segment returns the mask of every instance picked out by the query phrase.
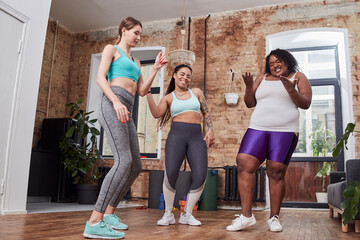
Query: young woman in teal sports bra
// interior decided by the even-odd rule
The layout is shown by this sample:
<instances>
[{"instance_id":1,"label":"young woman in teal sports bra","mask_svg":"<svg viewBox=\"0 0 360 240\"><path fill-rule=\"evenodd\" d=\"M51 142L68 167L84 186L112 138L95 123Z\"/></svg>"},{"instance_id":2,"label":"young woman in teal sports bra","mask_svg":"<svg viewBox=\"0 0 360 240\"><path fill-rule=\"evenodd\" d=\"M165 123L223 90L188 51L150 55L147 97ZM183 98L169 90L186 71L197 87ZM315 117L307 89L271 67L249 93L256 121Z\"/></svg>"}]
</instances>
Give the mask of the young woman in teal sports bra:
<instances>
[{"instance_id":1,"label":"young woman in teal sports bra","mask_svg":"<svg viewBox=\"0 0 360 240\"><path fill-rule=\"evenodd\" d=\"M192 171L192 181L188 195L184 214L182 212L178 223L197 226L202 224L192 214L193 207L199 199L203 189L207 173L208 162L207 153L207 147L210 147L215 141L212 120L205 98L201 90L197 88L190 89L188 86L191 80L192 70L188 65L179 65L175 69L165 96L161 100L158 106L157 106L150 92L147 96L148 102L152 115L156 118L161 118L160 123L160 127L164 126L172 116L172 125L166 141L165 150L165 169L163 186L163 190L165 201L165 212L162 218L156 224L164 226L171 224L175 224L175 219L172 211L175 193L175 186L181 165L186 156ZM201 129L202 118L200 113L200 109L205 119L208 130L204 138Z\"/></svg>"},{"instance_id":2,"label":"young woman in teal sports bra","mask_svg":"<svg viewBox=\"0 0 360 240\"><path fill-rule=\"evenodd\" d=\"M143 97L148 92L159 69L165 65L167 61L162 52L158 54L150 74L146 80L144 80L141 73L139 60L134 58L130 54L130 49L136 46L139 41L142 30L142 24L137 20L131 17L127 17L120 23L119 30L119 38L115 45L107 45L104 49L98 71L97 78L97 82L104 94L100 102L98 119L106 134L111 148L114 155L114 164L104 180L93 212L89 220L86 224L83 235L88 238L95 238L116 239L123 238L125 233L115 230L124 230L128 228L115 214L115 210L120 201L128 191L130 187L140 172L142 168L136 129L132 117L132 111L136 92Z\"/></svg>"}]
</instances>

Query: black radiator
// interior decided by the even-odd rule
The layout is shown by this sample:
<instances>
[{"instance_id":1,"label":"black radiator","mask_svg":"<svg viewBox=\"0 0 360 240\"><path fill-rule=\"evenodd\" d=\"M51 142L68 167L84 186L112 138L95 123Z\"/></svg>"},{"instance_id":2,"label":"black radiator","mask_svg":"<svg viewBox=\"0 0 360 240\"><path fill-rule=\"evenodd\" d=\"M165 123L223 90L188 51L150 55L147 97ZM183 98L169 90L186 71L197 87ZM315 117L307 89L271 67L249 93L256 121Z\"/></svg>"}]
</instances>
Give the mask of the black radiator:
<instances>
[{"instance_id":1,"label":"black radiator","mask_svg":"<svg viewBox=\"0 0 360 240\"><path fill-rule=\"evenodd\" d=\"M102 174L102 177L99 179L98 184L98 192L100 192L101 187L106 175L107 175L107 174L111 169L111 167L105 167L101 166L100 168L99 166L99 172L103 173ZM131 191L129 188L129 190L126 194L123 199L126 200L131 199Z\"/></svg>"},{"instance_id":2,"label":"black radiator","mask_svg":"<svg viewBox=\"0 0 360 240\"><path fill-rule=\"evenodd\" d=\"M224 167L225 171L225 195L224 200L227 201L239 201L240 199L240 195L238 190L237 175L237 166L226 166ZM259 169L254 173L255 177L255 183L253 195L253 202L265 202L265 175L266 167L261 167L257 168Z\"/></svg>"}]
</instances>

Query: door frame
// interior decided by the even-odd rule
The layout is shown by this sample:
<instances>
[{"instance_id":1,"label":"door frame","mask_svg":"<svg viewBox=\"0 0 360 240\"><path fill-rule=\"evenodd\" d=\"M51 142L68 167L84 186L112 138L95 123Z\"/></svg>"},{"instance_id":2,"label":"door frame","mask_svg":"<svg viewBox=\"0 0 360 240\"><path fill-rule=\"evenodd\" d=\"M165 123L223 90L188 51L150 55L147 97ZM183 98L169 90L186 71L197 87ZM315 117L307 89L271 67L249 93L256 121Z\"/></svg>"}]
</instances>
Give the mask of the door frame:
<instances>
[{"instance_id":1,"label":"door frame","mask_svg":"<svg viewBox=\"0 0 360 240\"><path fill-rule=\"evenodd\" d=\"M20 46L21 50L17 62L16 76L14 80L13 93L11 101L11 111L9 119L9 131L6 137L5 158L0 160L3 164L4 168L0 174L0 214L5 214L5 208L6 200L8 192L7 186L9 186L9 160L11 156L11 150L16 144L13 137L14 133L16 113L18 108L18 102L16 101L19 97L21 84L21 74L24 63L23 60L24 47L25 39L27 38L28 24L29 19L25 16L11 7L0 1L0 10L11 16L17 20L22 24L22 33L20 38L22 46Z\"/></svg>"}]
</instances>

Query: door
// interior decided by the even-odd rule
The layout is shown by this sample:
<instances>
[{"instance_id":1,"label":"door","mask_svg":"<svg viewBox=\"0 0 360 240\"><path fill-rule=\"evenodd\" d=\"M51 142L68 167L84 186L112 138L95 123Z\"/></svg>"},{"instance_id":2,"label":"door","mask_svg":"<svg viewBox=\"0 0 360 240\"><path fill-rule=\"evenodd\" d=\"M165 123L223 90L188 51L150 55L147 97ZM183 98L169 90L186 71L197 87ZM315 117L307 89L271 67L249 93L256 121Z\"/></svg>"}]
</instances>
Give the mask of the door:
<instances>
[{"instance_id":1,"label":"door","mask_svg":"<svg viewBox=\"0 0 360 240\"><path fill-rule=\"evenodd\" d=\"M14 113L14 105L16 94L18 75L17 77L21 47L21 41L23 34L24 23L4 10L5 9L0 9L0 32L3 33L0 39L0 78L2 90L0 96L0 107L1 111L0 126L0 197L0 209L2 212L2 207L6 173L7 161L9 157L8 154L12 124L12 120Z\"/></svg>"}]
</instances>

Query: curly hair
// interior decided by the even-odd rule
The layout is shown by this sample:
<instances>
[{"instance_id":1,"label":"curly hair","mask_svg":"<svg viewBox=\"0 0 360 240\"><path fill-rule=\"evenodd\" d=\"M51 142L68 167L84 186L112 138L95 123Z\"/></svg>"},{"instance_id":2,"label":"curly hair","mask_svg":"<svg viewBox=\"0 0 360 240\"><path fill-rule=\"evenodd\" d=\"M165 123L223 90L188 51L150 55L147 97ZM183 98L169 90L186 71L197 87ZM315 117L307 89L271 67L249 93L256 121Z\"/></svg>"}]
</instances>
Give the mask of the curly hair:
<instances>
[{"instance_id":1,"label":"curly hair","mask_svg":"<svg viewBox=\"0 0 360 240\"><path fill-rule=\"evenodd\" d=\"M278 59L282 61L287 65L289 73L293 72L297 72L299 71L299 67L297 61L291 53L286 50L280 49L274 49L276 50L272 50L266 57L265 66L265 73L271 74L270 73L270 69L269 60L270 56L274 56Z\"/></svg>"},{"instance_id":2,"label":"curly hair","mask_svg":"<svg viewBox=\"0 0 360 240\"><path fill-rule=\"evenodd\" d=\"M174 74L178 72L180 69L185 67L189 69L192 75L192 69L189 65L183 64L179 64L181 65L176 66L172 75L172 77L171 79L165 95L166 95L174 91L175 89L175 81ZM170 111L168 108L166 112L160 119L158 125L160 128L164 127L171 117Z\"/></svg>"}]
</instances>

